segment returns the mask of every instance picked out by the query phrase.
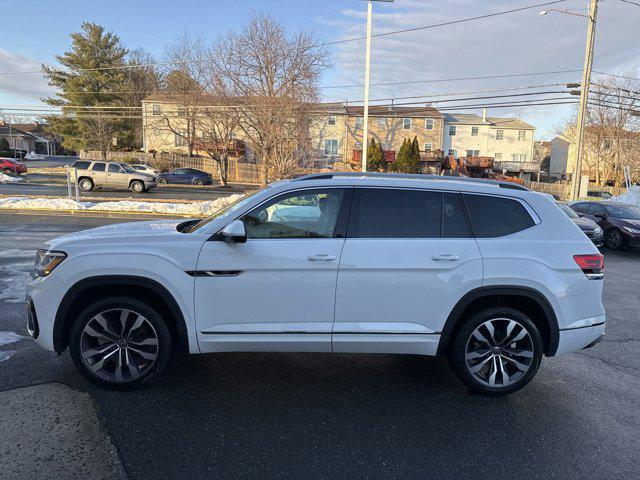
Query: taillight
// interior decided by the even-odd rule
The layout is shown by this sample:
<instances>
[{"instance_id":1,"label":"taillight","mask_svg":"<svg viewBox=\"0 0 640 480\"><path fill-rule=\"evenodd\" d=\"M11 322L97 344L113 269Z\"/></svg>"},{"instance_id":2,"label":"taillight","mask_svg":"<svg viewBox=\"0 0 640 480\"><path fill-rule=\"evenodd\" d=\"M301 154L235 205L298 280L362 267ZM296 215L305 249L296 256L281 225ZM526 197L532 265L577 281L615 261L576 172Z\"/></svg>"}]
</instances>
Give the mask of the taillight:
<instances>
[{"instance_id":1,"label":"taillight","mask_svg":"<svg viewBox=\"0 0 640 480\"><path fill-rule=\"evenodd\" d=\"M604 274L604 256L601 254L585 254L583 255L574 255L574 259L578 265L589 279L602 279Z\"/></svg>"}]
</instances>

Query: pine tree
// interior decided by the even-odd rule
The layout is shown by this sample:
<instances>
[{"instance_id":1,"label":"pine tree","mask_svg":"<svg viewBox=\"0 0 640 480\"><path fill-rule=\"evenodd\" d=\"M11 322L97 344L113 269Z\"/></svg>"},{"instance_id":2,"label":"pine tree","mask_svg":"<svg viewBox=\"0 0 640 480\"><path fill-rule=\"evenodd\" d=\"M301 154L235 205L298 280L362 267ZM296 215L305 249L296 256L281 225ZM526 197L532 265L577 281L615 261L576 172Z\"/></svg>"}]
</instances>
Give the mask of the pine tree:
<instances>
[{"instance_id":1,"label":"pine tree","mask_svg":"<svg viewBox=\"0 0 640 480\"><path fill-rule=\"evenodd\" d=\"M392 163L391 170L395 172L408 173L420 173L420 159L419 148L416 136L413 141L405 139L399 151L395 162Z\"/></svg>"},{"instance_id":2,"label":"pine tree","mask_svg":"<svg viewBox=\"0 0 640 480\"><path fill-rule=\"evenodd\" d=\"M409 155L410 144L406 138L405 139L397 154L395 161L391 163L389 170L395 172L404 172L404 165L406 165L408 153Z\"/></svg>"},{"instance_id":3,"label":"pine tree","mask_svg":"<svg viewBox=\"0 0 640 480\"><path fill-rule=\"evenodd\" d=\"M127 51L115 34L105 31L103 27L94 23L84 22L80 32L71 34L72 42L71 50L55 57L65 69L56 69L43 64L42 70L50 85L60 90L56 97L43 100L48 104L60 107L66 115L48 117L50 131L64 137L63 146L69 150L92 149L100 150L103 160L106 160L106 152L110 149L113 138L132 138L131 126L124 120L113 118L116 113L108 113L105 109L75 108L75 106L90 107L121 105L126 97L121 93L126 83L127 75L124 68L111 68L124 66Z\"/></svg>"},{"instance_id":4,"label":"pine tree","mask_svg":"<svg viewBox=\"0 0 640 480\"><path fill-rule=\"evenodd\" d=\"M381 172L385 170L386 164L383 151L380 142L375 143L375 138L372 138L367 151L367 170L373 172Z\"/></svg>"}]
</instances>

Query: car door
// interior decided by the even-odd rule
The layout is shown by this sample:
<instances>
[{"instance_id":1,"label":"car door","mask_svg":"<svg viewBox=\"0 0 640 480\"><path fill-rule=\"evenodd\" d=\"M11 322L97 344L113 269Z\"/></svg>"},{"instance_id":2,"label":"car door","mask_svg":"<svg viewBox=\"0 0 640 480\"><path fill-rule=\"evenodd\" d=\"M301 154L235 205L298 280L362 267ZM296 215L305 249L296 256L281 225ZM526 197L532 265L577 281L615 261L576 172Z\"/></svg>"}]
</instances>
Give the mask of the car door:
<instances>
[{"instance_id":1,"label":"car door","mask_svg":"<svg viewBox=\"0 0 640 480\"><path fill-rule=\"evenodd\" d=\"M103 162L94 162L91 167L90 174L95 185L100 187L105 186L107 177L106 176L106 164Z\"/></svg>"},{"instance_id":2,"label":"car door","mask_svg":"<svg viewBox=\"0 0 640 480\"><path fill-rule=\"evenodd\" d=\"M377 352L435 354L443 325L454 306L465 293L480 286L482 281L482 262L477 244L471 236L459 193L421 190L386 188L357 188L354 193L347 236L340 263L337 284L335 322L333 328L333 351L338 352Z\"/></svg>"},{"instance_id":3,"label":"car door","mask_svg":"<svg viewBox=\"0 0 640 480\"><path fill-rule=\"evenodd\" d=\"M106 176L106 183L109 187L116 188L128 188L128 176L124 170L120 165L111 162L108 166Z\"/></svg>"},{"instance_id":4,"label":"car door","mask_svg":"<svg viewBox=\"0 0 640 480\"><path fill-rule=\"evenodd\" d=\"M258 351L262 350L331 351L331 329L334 317L336 279L341 251L343 246L351 189L339 188L320 188L299 190L282 194L263 203L241 217L247 233L246 243L227 243L214 236L202 246L195 274L195 308L199 344L202 351Z\"/></svg>"},{"instance_id":5,"label":"car door","mask_svg":"<svg viewBox=\"0 0 640 480\"><path fill-rule=\"evenodd\" d=\"M596 203L589 204L589 208L584 215L584 217L591 219L604 229L608 226L606 220L607 215L605 209L600 205Z\"/></svg>"},{"instance_id":6,"label":"car door","mask_svg":"<svg viewBox=\"0 0 640 480\"><path fill-rule=\"evenodd\" d=\"M172 173L171 182L174 183L180 184L184 184L188 183L189 179L188 170L185 168L179 168L181 169L177 169Z\"/></svg>"}]
</instances>

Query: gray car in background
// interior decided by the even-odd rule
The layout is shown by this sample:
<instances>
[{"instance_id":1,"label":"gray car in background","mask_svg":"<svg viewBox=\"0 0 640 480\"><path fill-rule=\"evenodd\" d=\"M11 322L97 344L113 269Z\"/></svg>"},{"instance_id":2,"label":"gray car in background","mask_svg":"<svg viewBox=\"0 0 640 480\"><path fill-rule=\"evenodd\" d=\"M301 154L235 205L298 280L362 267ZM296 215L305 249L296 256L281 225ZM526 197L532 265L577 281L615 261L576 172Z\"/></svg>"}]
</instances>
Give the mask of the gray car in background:
<instances>
[{"instance_id":1,"label":"gray car in background","mask_svg":"<svg viewBox=\"0 0 640 480\"><path fill-rule=\"evenodd\" d=\"M76 168L79 188L83 191L87 192L97 188L129 189L135 193L141 193L157 186L157 177L154 175L134 170L130 165L126 163L93 161L80 160L73 163L70 167Z\"/></svg>"}]
</instances>

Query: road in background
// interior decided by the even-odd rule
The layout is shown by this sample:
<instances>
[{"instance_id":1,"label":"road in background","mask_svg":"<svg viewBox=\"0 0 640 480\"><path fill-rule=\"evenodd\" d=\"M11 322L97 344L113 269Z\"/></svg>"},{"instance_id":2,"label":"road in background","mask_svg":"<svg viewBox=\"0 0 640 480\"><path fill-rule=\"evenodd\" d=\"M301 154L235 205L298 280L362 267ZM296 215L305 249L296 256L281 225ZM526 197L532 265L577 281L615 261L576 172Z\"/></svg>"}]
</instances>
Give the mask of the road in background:
<instances>
[{"instance_id":1,"label":"road in background","mask_svg":"<svg viewBox=\"0 0 640 480\"><path fill-rule=\"evenodd\" d=\"M447 368L445 360L407 355L256 353L226 353L177 359L159 380L135 392L102 391L85 381L73 366L67 351L60 357L25 339L0 347L0 352L14 351L0 366L0 391L57 381L90 394L97 404L129 476L138 479L191 478L348 478L352 479L459 478L565 479L640 478L640 421L640 337L639 254L606 252L605 302L608 322L605 340L594 348L556 358L545 358L537 377L525 389L503 399L471 395ZM0 289L23 281L13 273L21 269L29 270L35 250L44 240L61 234L119 220L98 218L9 216L0 214ZM0 330L24 335L24 304L15 300L0 302Z\"/></svg>"},{"instance_id":2,"label":"road in background","mask_svg":"<svg viewBox=\"0 0 640 480\"><path fill-rule=\"evenodd\" d=\"M24 159L20 160L26 164L28 169L31 168L49 168L62 167L70 164L79 159L79 156L45 156L45 160L30 160Z\"/></svg>"}]
</instances>

